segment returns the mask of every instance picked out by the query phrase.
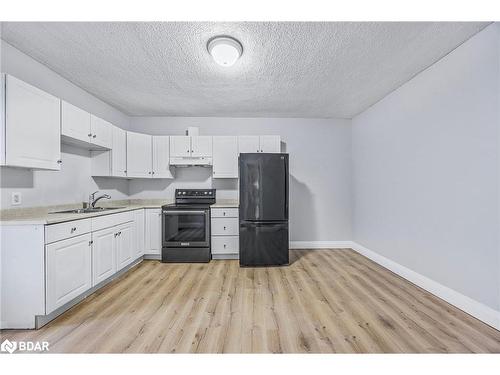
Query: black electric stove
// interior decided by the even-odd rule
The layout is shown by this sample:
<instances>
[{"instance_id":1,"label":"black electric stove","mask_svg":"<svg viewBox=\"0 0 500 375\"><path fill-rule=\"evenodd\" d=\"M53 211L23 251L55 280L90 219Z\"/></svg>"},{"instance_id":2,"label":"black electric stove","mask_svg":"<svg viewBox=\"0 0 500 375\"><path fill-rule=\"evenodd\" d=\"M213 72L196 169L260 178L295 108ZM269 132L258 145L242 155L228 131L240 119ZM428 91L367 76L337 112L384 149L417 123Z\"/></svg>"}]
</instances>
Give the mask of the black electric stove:
<instances>
[{"instance_id":1,"label":"black electric stove","mask_svg":"<svg viewBox=\"0 0 500 375\"><path fill-rule=\"evenodd\" d=\"M209 262L211 258L210 239L210 205L215 203L216 199L216 189L176 189L175 194L175 203L162 206L162 262Z\"/></svg>"}]
</instances>

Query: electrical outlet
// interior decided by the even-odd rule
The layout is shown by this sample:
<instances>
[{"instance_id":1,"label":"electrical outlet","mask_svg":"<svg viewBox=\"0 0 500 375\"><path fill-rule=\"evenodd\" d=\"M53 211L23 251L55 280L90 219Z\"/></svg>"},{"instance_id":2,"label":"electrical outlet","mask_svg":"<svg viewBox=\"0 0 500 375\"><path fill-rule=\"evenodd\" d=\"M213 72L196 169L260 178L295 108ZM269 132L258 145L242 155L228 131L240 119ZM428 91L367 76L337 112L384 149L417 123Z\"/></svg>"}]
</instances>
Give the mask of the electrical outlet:
<instances>
[{"instance_id":1,"label":"electrical outlet","mask_svg":"<svg viewBox=\"0 0 500 375\"><path fill-rule=\"evenodd\" d=\"M21 205L22 201L22 194L19 192L12 192L11 199L11 205Z\"/></svg>"}]
</instances>

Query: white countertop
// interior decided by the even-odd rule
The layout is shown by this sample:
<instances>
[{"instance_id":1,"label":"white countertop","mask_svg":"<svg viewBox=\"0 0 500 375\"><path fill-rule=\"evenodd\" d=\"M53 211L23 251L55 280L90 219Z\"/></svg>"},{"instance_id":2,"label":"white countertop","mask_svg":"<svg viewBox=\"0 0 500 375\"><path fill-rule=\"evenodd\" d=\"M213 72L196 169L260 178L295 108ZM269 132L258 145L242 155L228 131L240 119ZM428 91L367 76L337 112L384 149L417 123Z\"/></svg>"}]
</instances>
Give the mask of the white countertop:
<instances>
[{"instance_id":1,"label":"white countertop","mask_svg":"<svg viewBox=\"0 0 500 375\"><path fill-rule=\"evenodd\" d=\"M159 208L163 205L174 202L171 200L132 200L128 201L121 201L109 202L105 207L120 207L120 208L101 212L81 213L53 213L51 212L80 208L82 207L78 205L66 205L38 207L4 210L0 211L0 225L46 225L59 223L69 221L77 220L129 211L140 209ZM223 208L238 207L238 201L234 200L219 200L210 207L217 208Z\"/></svg>"}]
</instances>

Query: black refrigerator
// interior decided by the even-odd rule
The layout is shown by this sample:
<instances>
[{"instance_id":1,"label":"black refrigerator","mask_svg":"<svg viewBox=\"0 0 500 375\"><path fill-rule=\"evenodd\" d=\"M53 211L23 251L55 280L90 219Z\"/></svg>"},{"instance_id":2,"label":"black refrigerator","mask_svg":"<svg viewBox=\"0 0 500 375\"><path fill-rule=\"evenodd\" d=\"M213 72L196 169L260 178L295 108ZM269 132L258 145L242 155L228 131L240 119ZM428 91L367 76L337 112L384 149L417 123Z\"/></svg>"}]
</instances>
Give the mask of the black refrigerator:
<instances>
[{"instance_id":1,"label":"black refrigerator","mask_svg":"<svg viewBox=\"0 0 500 375\"><path fill-rule=\"evenodd\" d=\"M240 202L239 209L240 231L240 266L264 266L285 265L289 263L288 205L289 177L289 154L243 153L239 157L239 174L240 178L239 197Z\"/></svg>"}]
</instances>

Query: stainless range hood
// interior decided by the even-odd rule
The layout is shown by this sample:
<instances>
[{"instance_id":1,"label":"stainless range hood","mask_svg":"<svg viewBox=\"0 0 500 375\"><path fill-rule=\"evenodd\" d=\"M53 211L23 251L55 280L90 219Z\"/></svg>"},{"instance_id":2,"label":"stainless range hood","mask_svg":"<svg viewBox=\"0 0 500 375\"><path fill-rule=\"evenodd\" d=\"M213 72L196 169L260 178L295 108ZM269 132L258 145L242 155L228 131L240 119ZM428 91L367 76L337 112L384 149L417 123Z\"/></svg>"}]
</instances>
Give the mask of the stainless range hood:
<instances>
[{"instance_id":1,"label":"stainless range hood","mask_svg":"<svg viewBox=\"0 0 500 375\"><path fill-rule=\"evenodd\" d=\"M211 167L212 165L212 158L210 157L175 157L170 159L170 165L176 167L201 166L204 167Z\"/></svg>"}]
</instances>

